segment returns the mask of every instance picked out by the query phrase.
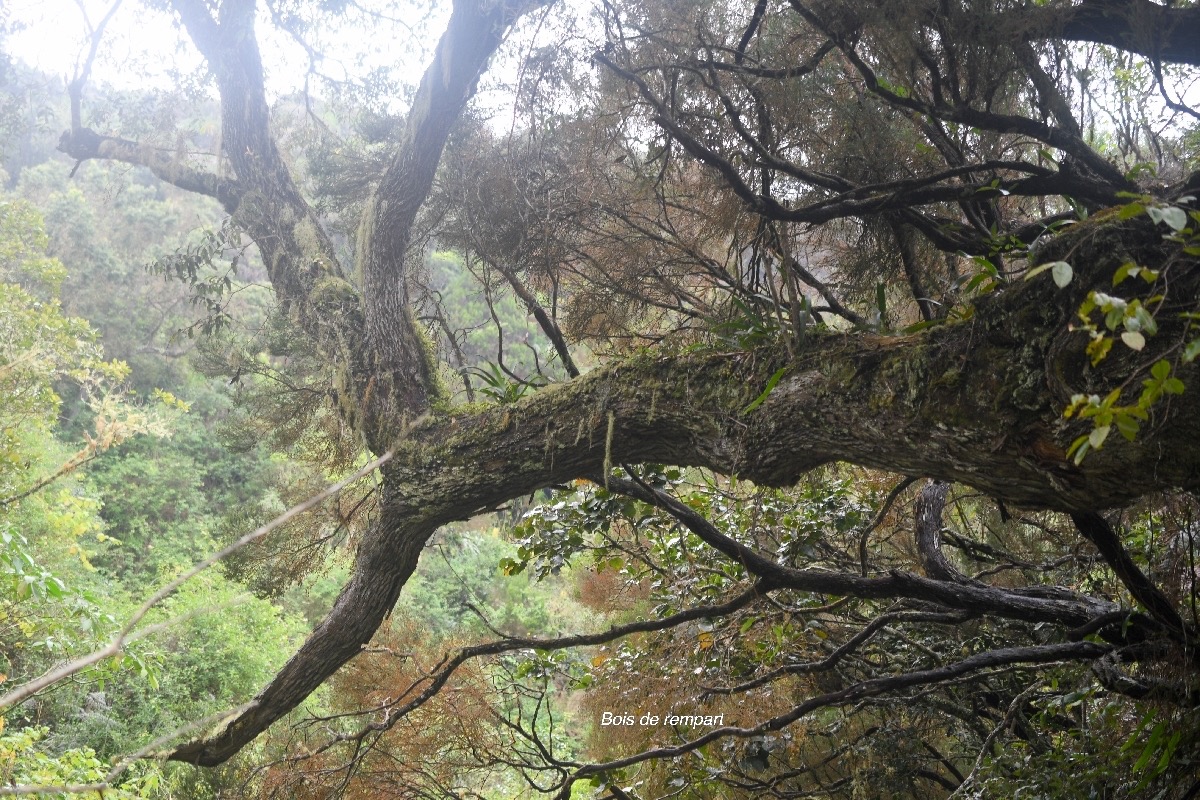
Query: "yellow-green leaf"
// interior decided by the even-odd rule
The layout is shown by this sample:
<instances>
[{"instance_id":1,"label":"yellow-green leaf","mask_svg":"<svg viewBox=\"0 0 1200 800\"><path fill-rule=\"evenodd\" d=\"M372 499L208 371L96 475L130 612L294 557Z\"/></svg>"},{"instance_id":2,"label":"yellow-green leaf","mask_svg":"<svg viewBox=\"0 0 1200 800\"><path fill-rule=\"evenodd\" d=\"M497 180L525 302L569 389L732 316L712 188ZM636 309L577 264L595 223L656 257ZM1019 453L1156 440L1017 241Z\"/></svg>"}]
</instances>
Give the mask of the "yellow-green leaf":
<instances>
[{"instance_id":1,"label":"yellow-green leaf","mask_svg":"<svg viewBox=\"0 0 1200 800\"><path fill-rule=\"evenodd\" d=\"M1136 351L1140 351L1145 347L1146 341L1144 335L1137 331L1127 331L1121 334L1122 341L1130 348Z\"/></svg>"}]
</instances>

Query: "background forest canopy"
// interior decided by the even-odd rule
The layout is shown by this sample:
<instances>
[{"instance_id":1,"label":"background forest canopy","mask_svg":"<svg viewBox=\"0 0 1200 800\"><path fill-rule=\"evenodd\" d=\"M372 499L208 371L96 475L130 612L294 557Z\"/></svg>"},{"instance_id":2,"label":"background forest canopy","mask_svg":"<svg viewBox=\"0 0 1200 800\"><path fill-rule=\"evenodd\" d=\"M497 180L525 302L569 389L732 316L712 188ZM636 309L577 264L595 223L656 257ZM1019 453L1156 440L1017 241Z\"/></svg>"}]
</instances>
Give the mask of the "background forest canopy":
<instances>
[{"instance_id":1,"label":"background forest canopy","mask_svg":"<svg viewBox=\"0 0 1200 800\"><path fill-rule=\"evenodd\" d=\"M716 797L1200 797L1200 372L1200 4L1138 0L776 2L460 0L452 5L256 0L130 0L62 11L86 31L65 81L20 61L30 10L0 8L0 791L135 797L705 798ZM137 49L136 21L176 32L178 55Z\"/></svg>"}]
</instances>

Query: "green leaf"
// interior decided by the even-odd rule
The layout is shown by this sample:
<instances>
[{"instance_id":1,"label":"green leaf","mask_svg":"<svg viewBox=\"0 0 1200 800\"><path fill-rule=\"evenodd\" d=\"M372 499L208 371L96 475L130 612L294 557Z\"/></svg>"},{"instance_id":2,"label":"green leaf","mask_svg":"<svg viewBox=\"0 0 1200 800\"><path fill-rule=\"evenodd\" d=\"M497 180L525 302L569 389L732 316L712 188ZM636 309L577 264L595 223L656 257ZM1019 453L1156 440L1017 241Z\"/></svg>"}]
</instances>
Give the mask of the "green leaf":
<instances>
[{"instance_id":1,"label":"green leaf","mask_svg":"<svg viewBox=\"0 0 1200 800\"><path fill-rule=\"evenodd\" d=\"M1111 284L1115 287L1131 276L1136 276L1141 269L1135 262L1125 262L1115 273Z\"/></svg>"},{"instance_id":2,"label":"green leaf","mask_svg":"<svg viewBox=\"0 0 1200 800\"><path fill-rule=\"evenodd\" d=\"M771 375L763 392L748 405L742 412L743 415L750 413L761 405L767 398L790 367L784 366Z\"/></svg>"},{"instance_id":3,"label":"green leaf","mask_svg":"<svg viewBox=\"0 0 1200 800\"><path fill-rule=\"evenodd\" d=\"M1056 261L1051 266L1051 272L1054 283L1060 288L1065 288L1071 281L1073 277L1073 269L1067 262L1061 261Z\"/></svg>"},{"instance_id":4,"label":"green leaf","mask_svg":"<svg viewBox=\"0 0 1200 800\"><path fill-rule=\"evenodd\" d=\"M1171 761L1178 744L1182 737L1182 731L1176 731L1168 741L1163 753L1156 766L1155 774L1161 774L1169 765Z\"/></svg>"},{"instance_id":5,"label":"green leaf","mask_svg":"<svg viewBox=\"0 0 1200 800\"><path fill-rule=\"evenodd\" d=\"M1026 280L1030 279L1048 270L1052 272L1052 277L1055 283L1059 288L1063 288L1069 284L1073 276L1073 268L1066 261L1056 261L1043 264L1036 267L1029 271L1025 276Z\"/></svg>"},{"instance_id":6,"label":"green leaf","mask_svg":"<svg viewBox=\"0 0 1200 800\"><path fill-rule=\"evenodd\" d=\"M1067 450L1067 456L1073 456L1073 460L1076 465L1080 465L1084 458L1090 447L1087 434L1077 438Z\"/></svg>"},{"instance_id":7,"label":"green leaf","mask_svg":"<svg viewBox=\"0 0 1200 800\"><path fill-rule=\"evenodd\" d=\"M1193 340L1186 345L1182 354L1182 359L1185 363L1189 363L1195 360L1200 354L1200 338Z\"/></svg>"},{"instance_id":8,"label":"green leaf","mask_svg":"<svg viewBox=\"0 0 1200 800\"><path fill-rule=\"evenodd\" d=\"M1184 209L1173 206L1160 209L1161 221L1177 232L1181 231L1187 226L1188 218Z\"/></svg>"},{"instance_id":9,"label":"green leaf","mask_svg":"<svg viewBox=\"0 0 1200 800\"><path fill-rule=\"evenodd\" d=\"M946 319L933 319L931 320L924 320L908 326L902 329L902 334L910 334L919 332L945 323Z\"/></svg>"},{"instance_id":10,"label":"green leaf","mask_svg":"<svg viewBox=\"0 0 1200 800\"><path fill-rule=\"evenodd\" d=\"M1136 202L1121 207L1118 212L1118 220L1127 220L1137 216L1145 212L1146 208L1143 204Z\"/></svg>"},{"instance_id":11,"label":"green leaf","mask_svg":"<svg viewBox=\"0 0 1200 800\"><path fill-rule=\"evenodd\" d=\"M1126 320L1125 327L1129 330L1138 330L1143 331L1148 335L1154 335L1158 332L1157 323L1153 315L1141 304L1135 301L1136 306L1131 306L1132 310L1132 317Z\"/></svg>"},{"instance_id":12,"label":"green leaf","mask_svg":"<svg viewBox=\"0 0 1200 800\"><path fill-rule=\"evenodd\" d=\"M1133 442L1140 428L1140 424L1135 418L1130 415L1120 415L1114 420L1118 430L1125 439Z\"/></svg>"},{"instance_id":13,"label":"green leaf","mask_svg":"<svg viewBox=\"0 0 1200 800\"><path fill-rule=\"evenodd\" d=\"M1165 724L1160 721L1153 729L1139 758L1133 768L1133 772L1140 772L1145 768L1157 751L1159 743L1165 730Z\"/></svg>"},{"instance_id":14,"label":"green leaf","mask_svg":"<svg viewBox=\"0 0 1200 800\"><path fill-rule=\"evenodd\" d=\"M1091 340L1087 346L1086 351L1091 358L1092 366L1097 366L1108 354L1113 344L1113 339L1106 336L1100 336Z\"/></svg>"},{"instance_id":15,"label":"green leaf","mask_svg":"<svg viewBox=\"0 0 1200 800\"><path fill-rule=\"evenodd\" d=\"M1127 330L1120 335L1122 340L1131 350L1140 351L1145 347L1146 341L1144 336L1141 332Z\"/></svg>"},{"instance_id":16,"label":"green leaf","mask_svg":"<svg viewBox=\"0 0 1200 800\"><path fill-rule=\"evenodd\" d=\"M991 281L994 283L994 278L986 273L980 272L973 277L964 287L964 291L969 294L981 286L986 282ZM980 293L985 293L991 289L989 289Z\"/></svg>"}]
</instances>

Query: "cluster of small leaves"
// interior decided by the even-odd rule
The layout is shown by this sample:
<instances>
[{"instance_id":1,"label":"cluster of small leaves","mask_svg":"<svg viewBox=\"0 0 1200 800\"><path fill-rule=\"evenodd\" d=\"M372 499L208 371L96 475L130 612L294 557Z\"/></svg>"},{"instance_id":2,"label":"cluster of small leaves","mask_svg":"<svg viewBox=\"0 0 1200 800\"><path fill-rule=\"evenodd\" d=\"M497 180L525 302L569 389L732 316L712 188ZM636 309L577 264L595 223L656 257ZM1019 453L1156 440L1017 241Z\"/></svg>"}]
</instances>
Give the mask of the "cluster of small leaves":
<instances>
[{"instance_id":1,"label":"cluster of small leaves","mask_svg":"<svg viewBox=\"0 0 1200 800\"><path fill-rule=\"evenodd\" d=\"M637 570L632 562L641 557L652 559L659 569L648 573L650 590L662 589L664 604L655 613L670 613L684 598L679 595L677 583L693 571L695 554L707 550L701 541L660 509L583 480L572 491L560 493L552 503L541 504L528 511L513 531L518 545L516 557L499 563L504 574L513 575L531 568L539 578L570 565L579 552L591 552L593 566L598 572L613 568L631 578ZM848 481L803 490L800 497L738 484L725 488L709 484L691 485L678 468L652 465L639 470L640 479L652 487L671 491L723 530L741 531L760 540L759 546L775 549L778 562L796 566L824 559L830 547L856 532L870 516L870 506L856 497ZM745 578L743 565L720 558L697 572L688 593L693 597L718 597L730 583ZM751 503L742 495L747 491L755 493Z\"/></svg>"},{"instance_id":2,"label":"cluster of small leaves","mask_svg":"<svg viewBox=\"0 0 1200 800\"><path fill-rule=\"evenodd\" d=\"M477 391L499 404L514 404L532 390L544 387L548 382L543 376L537 376L522 380L508 373L498 364L488 362L481 367L468 369L466 373L479 379L482 383Z\"/></svg>"},{"instance_id":3,"label":"cluster of small leaves","mask_svg":"<svg viewBox=\"0 0 1200 800\"><path fill-rule=\"evenodd\" d=\"M1005 280L992 260L985 256L977 255L971 257L971 262L978 268L973 274L969 273L960 278L961 287L955 287L968 296L981 296L992 292L1004 285Z\"/></svg>"},{"instance_id":4,"label":"cluster of small leaves","mask_svg":"<svg viewBox=\"0 0 1200 800\"><path fill-rule=\"evenodd\" d=\"M1087 296L1078 311L1078 316L1082 322L1081 329L1089 332L1090 340L1087 351L1093 366L1098 365L1110 352L1115 339L1110 335L1119 332L1119 338L1129 349L1139 352L1146 347L1147 337L1157 335L1158 327L1154 314L1150 309L1159 305L1164 298L1160 293L1144 299L1134 298L1128 300L1106 293L1092 290ZM1114 288L1130 276L1140 277L1152 285L1158 278L1157 271L1128 262L1119 268L1113 279ZM1103 320L1103 329L1093 321L1092 314L1098 311Z\"/></svg>"},{"instance_id":5,"label":"cluster of small leaves","mask_svg":"<svg viewBox=\"0 0 1200 800\"><path fill-rule=\"evenodd\" d=\"M232 218L226 218L218 229L201 231L196 241L147 265L146 269L152 274L183 282L191 291L191 304L202 309L205 316L182 331L191 339L199 332L207 336L227 328L232 319L227 310L227 296L233 292L238 267L249 244Z\"/></svg>"},{"instance_id":6,"label":"cluster of small leaves","mask_svg":"<svg viewBox=\"0 0 1200 800\"><path fill-rule=\"evenodd\" d=\"M553 503L537 505L527 513L512 531L518 546L515 559L507 558L500 561L500 568L505 575L519 574L530 567L538 579L567 567L578 553L590 549L594 554L594 563L597 569L621 569L624 561L604 547L602 534L608 531L614 519L621 518L635 523L655 513L651 507L639 501L612 493L601 486L581 480L573 490L559 493ZM668 473L677 481L680 476L679 470L669 470L658 475L656 483L665 483Z\"/></svg>"},{"instance_id":7,"label":"cluster of small leaves","mask_svg":"<svg viewBox=\"0 0 1200 800\"><path fill-rule=\"evenodd\" d=\"M1139 752L1138 757L1130 771L1139 778L1133 792L1143 791L1155 779L1167 771L1186 732L1181 728L1173 725L1170 719L1160 719L1159 709L1151 708L1142 718L1137 726L1126 739L1121 748L1122 753Z\"/></svg>"},{"instance_id":8,"label":"cluster of small leaves","mask_svg":"<svg viewBox=\"0 0 1200 800\"><path fill-rule=\"evenodd\" d=\"M99 759L95 751L89 747L75 748L52 754L44 751L41 745L51 731L46 727L27 728L3 734L3 720L0 720L0 783L7 785L21 784L47 788L61 786L97 784L106 783L110 767ZM129 800L154 796L159 787L160 773L151 770L147 775L135 777L103 792L104 797L116 800ZM64 797L75 796L75 792L62 791L54 794L44 790L42 796Z\"/></svg>"},{"instance_id":9,"label":"cluster of small leaves","mask_svg":"<svg viewBox=\"0 0 1200 800\"><path fill-rule=\"evenodd\" d=\"M827 550L861 527L871 515L870 506L857 496L851 482L847 480L806 483L791 493L756 489L751 503L736 494L736 485L731 492L696 491L687 502L725 530L746 530L758 539L760 548L773 547L778 562L790 566L802 566L824 558Z\"/></svg>"},{"instance_id":10,"label":"cluster of small leaves","mask_svg":"<svg viewBox=\"0 0 1200 800\"><path fill-rule=\"evenodd\" d=\"M1146 296L1125 298L1097 290L1090 290L1078 308L1076 329L1086 332L1090 338L1086 351L1094 368L1109 356L1117 339L1132 352L1143 352L1149 339L1159 333L1158 314L1166 298L1164 273L1127 260L1116 270L1111 281L1114 289L1130 279L1139 279L1145 283ZM1074 440L1067 452L1079 465L1089 452L1101 448L1114 427L1127 441L1134 441L1143 423L1149 421L1151 408L1165 396L1183 394L1185 384L1175 376L1176 365L1166 359L1158 359L1152 365L1135 402L1122 404L1123 387L1118 387L1102 398L1099 394L1075 394L1064 412L1065 417L1092 420L1092 430ZM1117 210L1117 220L1128 220L1145 213L1154 223L1166 226L1170 231L1164 238L1179 245L1183 254L1192 257L1200 256L1200 213L1182 206L1195 200L1191 197L1180 198L1179 205L1157 204L1147 197L1139 197ZM1066 261L1054 261L1034 268L1025 277L1030 278L1049 270L1058 288L1066 288L1074 278L1074 269ZM1200 356L1200 335L1183 343L1177 363L1190 363ZM1189 334L1200 314L1186 312L1181 315L1188 323Z\"/></svg>"},{"instance_id":11,"label":"cluster of small leaves","mask_svg":"<svg viewBox=\"0 0 1200 800\"><path fill-rule=\"evenodd\" d=\"M1028 246L1019 240L995 235L992 241L991 257L978 254L969 256L962 252L960 256L968 259L974 270L965 272L950 283L948 295L958 298L958 302L946 305L945 315L917 322L902 328L900 332L906 335L949 323L970 320L976 312L975 301L1005 286L1009 279L997 264L996 256L1002 255L1017 258L1027 256ZM1041 266L1031 274L1042 271Z\"/></svg>"},{"instance_id":12,"label":"cluster of small leaves","mask_svg":"<svg viewBox=\"0 0 1200 800\"><path fill-rule=\"evenodd\" d=\"M775 341L779 338L780 328L778 321L767 315L757 306L751 305L736 297L731 297L732 308L729 318L713 325L711 331L717 345L740 350L751 349Z\"/></svg>"},{"instance_id":13,"label":"cluster of small leaves","mask_svg":"<svg viewBox=\"0 0 1200 800\"><path fill-rule=\"evenodd\" d=\"M568 669L572 661L579 661L578 657L571 651L561 650L532 650L527 653L525 657L518 659L513 676L518 679L534 679L544 681L549 681L562 674Z\"/></svg>"},{"instance_id":14,"label":"cluster of small leaves","mask_svg":"<svg viewBox=\"0 0 1200 800\"><path fill-rule=\"evenodd\" d=\"M81 646L90 647L116 627L117 622L110 610L111 604L87 589L72 585L42 563L27 538L15 531L11 519L0 519L0 620L6 620L20 636L16 648L55 660L72 656ZM126 670L139 676L153 688L158 687L153 662L139 650L127 649L120 656L105 662L90 673L90 679L100 688ZM78 555L85 568L92 569L80 551ZM100 533L98 539L114 541Z\"/></svg>"},{"instance_id":15,"label":"cluster of small leaves","mask_svg":"<svg viewBox=\"0 0 1200 800\"><path fill-rule=\"evenodd\" d=\"M1068 798L1086 798L1107 796L1172 798L1180 788L1177 777L1199 766L1195 750L1197 715L1173 715L1155 707L1131 719L1128 705L1091 689L1061 694L1049 691L1043 699L1034 699L1033 706L1041 709L1031 720L1039 725L1086 713L1090 736L1083 736L1079 730L1057 733L1046 742L1052 746L1038 748L1025 741L1014 741L986 763L980 773L981 785L990 787L996 796L1050 796Z\"/></svg>"},{"instance_id":16,"label":"cluster of small leaves","mask_svg":"<svg viewBox=\"0 0 1200 800\"><path fill-rule=\"evenodd\" d=\"M1114 426L1128 442L1135 439L1142 423L1148 420L1150 408L1165 395L1177 395L1183 393L1185 386L1178 378L1173 377L1171 363L1165 360L1158 360L1151 368L1150 377L1144 380L1141 394L1135 404L1118 405L1123 389L1116 388L1102 399L1097 395L1075 394L1063 415L1068 418L1075 416L1093 421L1094 427L1090 432L1077 438L1068 449L1068 456L1073 456L1075 463L1079 464L1090 450L1102 447Z\"/></svg>"},{"instance_id":17,"label":"cluster of small leaves","mask_svg":"<svg viewBox=\"0 0 1200 800\"><path fill-rule=\"evenodd\" d=\"M26 538L12 529L7 520L0 520L0 579L5 585L0 597L6 596L18 602L31 599L42 601L49 599L62 600L68 591L63 581L39 564L29 550L29 544Z\"/></svg>"}]
</instances>

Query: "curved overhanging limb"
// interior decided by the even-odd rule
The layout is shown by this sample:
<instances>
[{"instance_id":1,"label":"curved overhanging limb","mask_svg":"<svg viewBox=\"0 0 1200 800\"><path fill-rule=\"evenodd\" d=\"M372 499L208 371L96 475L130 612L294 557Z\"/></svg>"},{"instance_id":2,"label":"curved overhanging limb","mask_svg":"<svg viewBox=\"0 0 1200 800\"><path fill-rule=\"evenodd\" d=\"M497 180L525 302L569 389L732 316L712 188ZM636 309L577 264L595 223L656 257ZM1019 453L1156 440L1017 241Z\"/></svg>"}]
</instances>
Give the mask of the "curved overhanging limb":
<instances>
[{"instance_id":1,"label":"curved overhanging limb","mask_svg":"<svg viewBox=\"0 0 1200 800\"><path fill-rule=\"evenodd\" d=\"M888 579L878 580L782 567L723 533L690 506L639 479L635 470L627 470L631 479L608 476L607 488L662 508L713 548L746 567L758 580L744 591L719 605L696 607L667 617L618 626L598 634L572 635L550 639L504 638L447 654L431 671L416 679L397 701L389 698L379 705L353 713L371 719L353 732L335 735L317 747L286 759L291 766L347 743L354 753L342 768L349 772L401 719L434 697L457 669L469 660L529 649L552 650L605 643L633 633L666 630L690 620L721 618L787 586L805 592L834 592L842 596L875 597L877 588L886 587L881 596L906 598L926 609L937 604L962 611L890 611L876 618L821 660L795 662L732 688L705 690L703 697L749 691L788 675L826 672L886 626L896 623L954 624L985 616L1049 623L1063 629L1089 617L1087 624L1063 632L1070 642L1041 648L1004 648L977 655L956 664L884 677L863 678L849 687L807 699L795 710L859 702L866 697L893 694L1029 663L1045 664L1040 654L1052 652L1066 659L1090 660L1098 675L1116 690L1141 696L1155 690L1160 697L1188 699L1166 684L1152 688L1123 676L1115 666L1132 648L1115 649L1095 642L1079 641L1100 629L1111 643L1128 644L1162 632L1162 628L1144 616L1062 590L1057 598L976 583L962 588L966 580L959 572L938 581L893 573ZM712 738L682 743L681 748L698 747L726 738L743 738L761 733L772 724L788 725L794 711L768 720L736 723ZM939 525L946 487L942 482L930 481L915 509L918 524ZM541 753L566 782L592 773L600 766L553 759L545 749ZM676 748L661 748L618 759L623 764L681 753ZM536 732L528 732L531 741L538 741ZM1043 599L1066 600L1042 604Z\"/></svg>"},{"instance_id":2,"label":"curved overhanging limb","mask_svg":"<svg viewBox=\"0 0 1200 800\"><path fill-rule=\"evenodd\" d=\"M1150 60L1164 60L1180 64L1200 65L1200 38L1195 34L1200 27L1200 8L1172 3L1161 4L1147 0L1086 0L1076 5L1028 9L1028 29L1043 32L1044 37L1059 35L1069 40L1104 44L1141 55Z\"/></svg>"},{"instance_id":3,"label":"curved overhanging limb","mask_svg":"<svg viewBox=\"0 0 1200 800\"><path fill-rule=\"evenodd\" d=\"M931 480L927 482L918 495L914 509L916 520L915 542L927 577L939 580L947 580L961 583L970 580L949 561L941 547L942 516L950 486L944 481Z\"/></svg>"},{"instance_id":4,"label":"curved overhanging limb","mask_svg":"<svg viewBox=\"0 0 1200 800\"><path fill-rule=\"evenodd\" d=\"M1186 623L1171 601L1137 565L1124 547L1112 525L1101 515L1095 512L1076 512L1071 514L1071 519L1081 535L1095 546L1103 558L1130 593L1146 610L1148 614L1162 624L1178 641L1191 645L1187 648L1195 654L1196 629Z\"/></svg>"},{"instance_id":5,"label":"curved overhanging limb","mask_svg":"<svg viewBox=\"0 0 1200 800\"><path fill-rule=\"evenodd\" d=\"M789 358L780 346L741 351L636 356L542 391L517 404L425 421L411 428L385 472L380 518L361 541L352 577L329 615L247 710L214 737L181 746L170 757L203 765L219 764L288 712L368 642L415 568L422 546L439 526L575 477L602 474L614 463L666 463L704 467L774 486L787 485L817 465L838 461L969 484L1011 505L1079 512L1127 501L1167 485L1196 486L1200 454L1190 443L1200 439L1200 383L1193 368L1179 371L1188 389L1150 431L1133 443L1114 443L1073 466L1054 440L1069 441L1076 431L1061 419L1061 404L1047 383L1047 372L1060 355L1078 296L1053 294L1048 281L1031 281L1007 290L982 307L971 321L894 339L848 334L813 335ZM1106 604L896 573L875 577L787 569L714 537L710 544L731 558L759 568L761 577L780 587L842 596L926 598L955 609L995 611L1014 619L1084 625L1114 610ZM1062 246L1073 250L1078 282L1111 281L1114 256L1097 232L1078 225ZM760 406L745 411L781 366L787 372ZM1177 292L1200 277L1195 268L1178 272ZM1170 340L1169 322L1165 319L1158 338ZM1142 223L1132 223L1126 238L1135 239Z\"/></svg>"}]
</instances>

